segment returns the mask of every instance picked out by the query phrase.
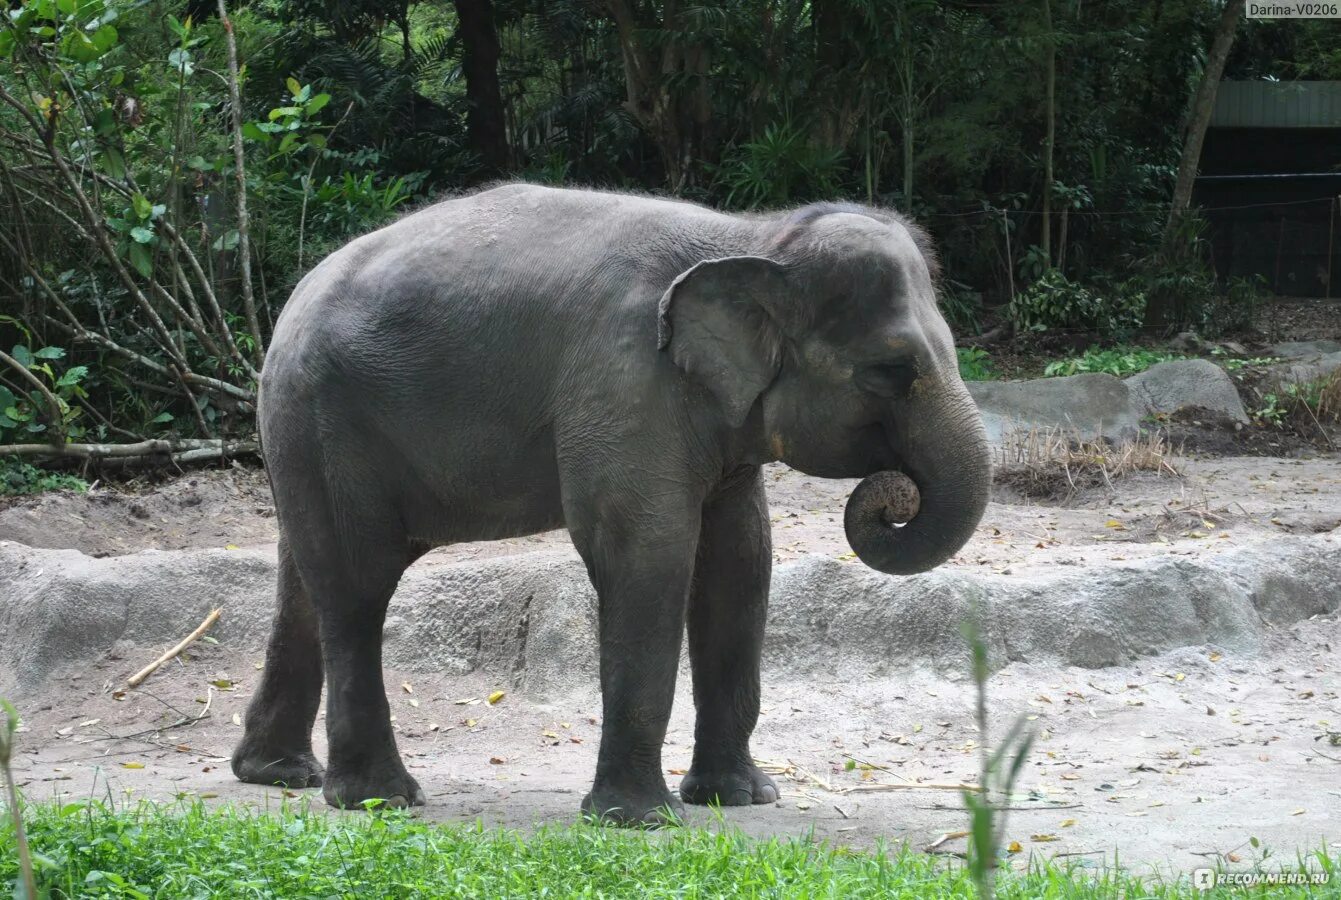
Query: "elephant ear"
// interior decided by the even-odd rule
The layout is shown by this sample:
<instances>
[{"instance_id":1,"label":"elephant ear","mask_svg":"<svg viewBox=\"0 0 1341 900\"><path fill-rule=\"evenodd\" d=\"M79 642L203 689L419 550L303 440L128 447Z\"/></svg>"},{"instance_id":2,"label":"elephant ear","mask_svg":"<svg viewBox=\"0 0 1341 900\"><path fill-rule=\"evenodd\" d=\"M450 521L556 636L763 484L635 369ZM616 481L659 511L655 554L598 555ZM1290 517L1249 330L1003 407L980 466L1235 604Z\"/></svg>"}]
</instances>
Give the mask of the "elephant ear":
<instances>
[{"instance_id":1,"label":"elephant ear","mask_svg":"<svg viewBox=\"0 0 1341 900\"><path fill-rule=\"evenodd\" d=\"M669 350L676 365L713 393L722 405L732 426L742 425L755 400L775 379L781 363L781 333L769 310L779 302L787 286L783 266L763 257L739 256L700 262L678 276L660 299L658 326L659 348Z\"/></svg>"}]
</instances>

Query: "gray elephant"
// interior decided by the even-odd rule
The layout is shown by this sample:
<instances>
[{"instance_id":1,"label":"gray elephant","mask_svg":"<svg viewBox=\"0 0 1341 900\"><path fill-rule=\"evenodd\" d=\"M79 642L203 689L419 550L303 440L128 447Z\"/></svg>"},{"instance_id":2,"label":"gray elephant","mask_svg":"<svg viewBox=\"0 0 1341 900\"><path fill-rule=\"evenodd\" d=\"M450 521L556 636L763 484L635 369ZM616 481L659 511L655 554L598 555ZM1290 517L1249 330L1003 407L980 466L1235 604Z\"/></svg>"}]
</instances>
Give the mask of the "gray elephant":
<instances>
[{"instance_id":1,"label":"gray elephant","mask_svg":"<svg viewBox=\"0 0 1341 900\"><path fill-rule=\"evenodd\" d=\"M696 714L694 758L678 792L686 803L772 803L778 788L752 761L749 742L760 709L760 663L772 558L762 464L779 460L814 477L866 477L847 503L846 533L861 561L891 575L922 572L946 560L970 538L988 502L991 460L980 417L960 378L951 334L936 307L933 255L921 230L891 211L824 203L777 215L739 216L654 197L511 184L425 208L340 249L302 279L278 322L260 386L260 429L280 527L277 607L263 675L231 766L241 781L299 787L322 785L329 804L352 807L371 797L399 805L424 803L424 794L402 764L392 732L381 664L382 627L389 600L405 568L432 547L567 528L598 593L603 728L594 780L582 810L623 823L654 822L683 811L664 781L661 754L687 621ZM311 736L325 677L329 757L324 772L312 753ZM895 470L915 482L921 511L900 513Z\"/></svg>"}]
</instances>

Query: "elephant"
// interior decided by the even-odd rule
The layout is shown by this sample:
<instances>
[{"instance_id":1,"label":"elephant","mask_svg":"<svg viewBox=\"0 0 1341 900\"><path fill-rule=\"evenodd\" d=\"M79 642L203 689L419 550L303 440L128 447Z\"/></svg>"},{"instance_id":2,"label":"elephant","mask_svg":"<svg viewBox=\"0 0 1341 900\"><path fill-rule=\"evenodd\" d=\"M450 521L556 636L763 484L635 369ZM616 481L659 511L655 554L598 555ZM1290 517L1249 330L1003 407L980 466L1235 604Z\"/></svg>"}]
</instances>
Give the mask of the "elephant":
<instances>
[{"instance_id":1,"label":"elephant","mask_svg":"<svg viewBox=\"0 0 1341 900\"><path fill-rule=\"evenodd\" d=\"M925 571L949 559L972 536L989 498L992 462L979 412L960 378L952 335L936 304L936 258L925 232L893 210L830 201L769 214L728 214L688 202L651 196L509 183L425 207L345 245L303 276L278 319L259 384L258 424L279 527L277 602L262 675L230 764L242 782L321 788L328 804L350 808L374 798L392 806L423 805L424 793L402 763L391 726L381 663L382 628L390 599L406 567L434 547L567 529L597 591L602 728L592 787L580 804L584 814L631 826L676 821L687 803L764 804L778 799L777 785L751 760L750 741L760 709L760 664L773 557L762 466L776 460L814 477L863 479L846 503L845 532L860 561L891 576ZM696 718L692 763L673 797L664 779L661 756L686 629ZM325 681L329 756L323 771L310 741Z\"/></svg>"}]
</instances>

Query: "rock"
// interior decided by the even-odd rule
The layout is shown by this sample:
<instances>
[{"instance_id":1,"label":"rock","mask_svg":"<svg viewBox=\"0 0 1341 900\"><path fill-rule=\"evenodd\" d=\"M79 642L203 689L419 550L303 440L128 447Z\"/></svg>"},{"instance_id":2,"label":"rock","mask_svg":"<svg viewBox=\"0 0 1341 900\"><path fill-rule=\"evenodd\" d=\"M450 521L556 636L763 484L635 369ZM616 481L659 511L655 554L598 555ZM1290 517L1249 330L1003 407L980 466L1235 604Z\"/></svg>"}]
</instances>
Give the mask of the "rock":
<instances>
[{"instance_id":1,"label":"rock","mask_svg":"<svg viewBox=\"0 0 1341 900\"><path fill-rule=\"evenodd\" d=\"M1268 370L1271 376L1279 383L1300 383L1314 381L1326 377L1341 368L1341 351L1325 355L1274 366Z\"/></svg>"},{"instance_id":2,"label":"rock","mask_svg":"<svg viewBox=\"0 0 1341 900\"><path fill-rule=\"evenodd\" d=\"M1172 413L1183 407L1194 406L1211 410L1237 422L1245 423L1249 420L1232 378L1216 364L1204 359L1190 359L1163 362L1125 380L1133 403L1141 416Z\"/></svg>"},{"instance_id":3,"label":"rock","mask_svg":"<svg viewBox=\"0 0 1341 900\"><path fill-rule=\"evenodd\" d=\"M1341 342L1333 340L1314 340L1310 341L1286 342L1277 344L1269 348L1264 355L1280 357L1287 359L1311 359L1341 352Z\"/></svg>"},{"instance_id":4,"label":"rock","mask_svg":"<svg viewBox=\"0 0 1341 900\"><path fill-rule=\"evenodd\" d=\"M857 563L812 556L776 567L763 665L772 674L861 679L919 664L962 673L968 656L958 625L975 601L983 610L984 636L994 668L1016 661L1097 667L1207 643L1246 656L1263 650L1266 630L1341 609L1341 544L1330 534L1230 547L1200 558L1166 556L1060 572L989 574L949 566L909 578L887 577ZM116 666L97 676L120 679L188 632L217 604L225 613L212 635L229 648L258 650L265 644L273 604L274 556L252 551L147 552L96 560L71 550L40 550L0 541L0 693L15 696L35 689L54 673L113 658ZM597 687L597 622L595 594L575 553L555 551L410 568L395 595L385 629L385 661L400 670L488 674L541 701Z\"/></svg>"},{"instance_id":5,"label":"rock","mask_svg":"<svg viewBox=\"0 0 1341 900\"><path fill-rule=\"evenodd\" d=\"M1001 381L971 382L967 386L982 414L990 442L1001 444L1011 431L1026 431L1033 427L1048 429L1064 429L1083 439L1090 440L1100 437L1129 440L1138 434L1140 412L1133 406L1127 386L1119 379L1102 373L1085 373L1072 376L1015 382Z\"/></svg>"},{"instance_id":6,"label":"rock","mask_svg":"<svg viewBox=\"0 0 1341 900\"><path fill-rule=\"evenodd\" d=\"M1168 346L1174 350L1196 353L1203 352L1206 346L1205 341L1193 332L1187 331L1178 334L1168 342Z\"/></svg>"}]
</instances>

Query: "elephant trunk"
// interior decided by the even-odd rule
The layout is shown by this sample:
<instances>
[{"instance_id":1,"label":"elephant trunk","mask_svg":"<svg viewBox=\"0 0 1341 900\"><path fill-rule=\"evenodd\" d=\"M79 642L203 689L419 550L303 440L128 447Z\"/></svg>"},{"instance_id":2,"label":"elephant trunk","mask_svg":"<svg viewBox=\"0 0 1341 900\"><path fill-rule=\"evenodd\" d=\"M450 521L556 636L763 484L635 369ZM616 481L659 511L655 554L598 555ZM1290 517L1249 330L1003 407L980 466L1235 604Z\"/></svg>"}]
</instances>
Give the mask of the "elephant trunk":
<instances>
[{"instance_id":1,"label":"elephant trunk","mask_svg":"<svg viewBox=\"0 0 1341 900\"><path fill-rule=\"evenodd\" d=\"M905 472L880 471L862 480L850 496L845 509L845 530L850 546L865 564L886 574L906 575L924 572L946 561L968 541L985 511L991 487L991 457L980 415L968 393L961 386L947 418L943 402L937 416L902 416L908 438L901 442Z\"/></svg>"}]
</instances>

